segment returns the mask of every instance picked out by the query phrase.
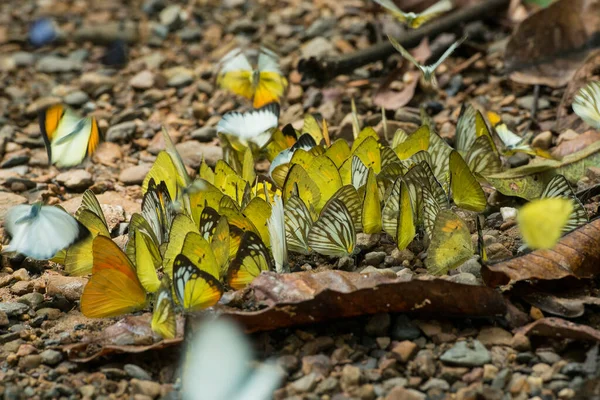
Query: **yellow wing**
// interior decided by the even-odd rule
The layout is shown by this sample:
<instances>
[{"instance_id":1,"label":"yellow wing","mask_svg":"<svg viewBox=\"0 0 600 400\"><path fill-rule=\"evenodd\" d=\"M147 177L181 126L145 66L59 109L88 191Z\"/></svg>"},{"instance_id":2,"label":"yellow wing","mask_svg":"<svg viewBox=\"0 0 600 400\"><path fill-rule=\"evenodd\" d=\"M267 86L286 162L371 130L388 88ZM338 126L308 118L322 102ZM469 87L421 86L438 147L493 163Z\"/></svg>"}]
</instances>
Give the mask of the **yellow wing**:
<instances>
[{"instance_id":1,"label":"yellow wing","mask_svg":"<svg viewBox=\"0 0 600 400\"><path fill-rule=\"evenodd\" d=\"M177 199L178 193L178 175L177 170L170 155L165 151L160 151L150 170L143 181L142 188L142 192L145 193L148 191L148 186L151 179L155 182L165 182L171 199Z\"/></svg>"},{"instance_id":2,"label":"yellow wing","mask_svg":"<svg viewBox=\"0 0 600 400\"><path fill-rule=\"evenodd\" d=\"M242 211L242 213L252 224L256 229L264 243L268 248L270 245L270 238L267 225L267 221L271 215L271 205L259 197L255 197L250 202Z\"/></svg>"},{"instance_id":3,"label":"yellow wing","mask_svg":"<svg viewBox=\"0 0 600 400\"><path fill-rule=\"evenodd\" d=\"M397 229L396 240L398 249L403 250L411 243L416 234L416 230L412 205L410 199L410 194L406 183L402 182L401 181L399 199L399 213L397 221Z\"/></svg>"},{"instance_id":4,"label":"yellow wing","mask_svg":"<svg viewBox=\"0 0 600 400\"><path fill-rule=\"evenodd\" d=\"M246 231L243 236L236 256L230 265L227 277L228 284L235 290L242 289L263 271L268 271L273 270L273 267L269 252L259 236L252 232Z\"/></svg>"},{"instance_id":5,"label":"yellow wing","mask_svg":"<svg viewBox=\"0 0 600 400\"><path fill-rule=\"evenodd\" d=\"M226 217L221 217L218 223L213 236L210 241L210 245L220 270L220 279L222 279L226 276L229 264L230 256L230 229Z\"/></svg>"},{"instance_id":6,"label":"yellow wing","mask_svg":"<svg viewBox=\"0 0 600 400\"><path fill-rule=\"evenodd\" d=\"M165 276L158 292L155 300L151 323L151 327L153 331L165 339L172 339L176 337L177 331L175 307L171 294L171 280Z\"/></svg>"},{"instance_id":7,"label":"yellow wing","mask_svg":"<svg viewBox=\"0 0 600 400\"><path fill-rule=\"evenodd\" d=\"M409 158L419 151L426 151L429 147L430 135L430 131L428 126L424 125L418 129L406 138L406 140L397 145L394 149L396 154L400 160L405 160Z\"/></svg>"},{"instance_id":8,"label":"yellow wing","mask_svg":"<svg viewBox=\"0 0 600 400\"><path fill-rule=\"evenodd\" d=\"M186 214L178 214L173 221L169 235L169 240L163 258L163 273L170 278L173 276L173 263L176 256L180 253L187 234L191 232L199 233L197 227L191 219Z\"/></svg>"},{"instance_id":9,"label":"yellow wing","mask_svg":"<svg viewBox=\"0 0 600 400\"><path fill-rule=\"evenodd\" d=\"M320 155L312 161L306 170L307 174L312 177L314 182L320 190L320 200L318 204L315 208L317 212L320 211L325 204L342 185L342 180L338 171L338 170L332 160L325 155Z\"/></svg>"},{"instance_id":10,"label":"yellow wing","mask_svg":"<svg viewBox=\"0 0 600 400\"><path fill-rule=\"evenodd\" d=\"M217 278L201 269L187 257L183 254L179 254L175 259L173 266L174 274L174 290L177 297L178 301L186 312L204 309L212 306L218 302L223 293L223 288Z\"/></svg>"},{"instance_id":11,"label":"yellow wing","mask_svg":"<svg viewBox=\"0 0 600 400\"><path fill-rule=\"evenodd\" d=\"M293 194L297 193L307 206L312 215L320 203L321 192L320 192L319 188L301 165L297 164L292 166L284 183L282 191L284 201L287 201Z\"/></svg>"},{"instance_id":12,"label":"yellow wing","mask_svg":"<svg viewBox=\"0 0 600 400\"><path fill-rule=\"evenodd\" d=\"M487 203L485 195L482 189L466 163L457 151L452 151L450 155L449 166L451 179L450 183L453 199L458 207L477 212L482 212L486 207Z\"/></svg>"},{"instance_id":13,"label":"yellow wing","mask_svg":"<svg viewBox=\"0 0 600 400\"><path fill-rule=\"evenodd\" d=\"M138 279L144 288L148 293L153 293L157 291L161 284L157 274L156 267L151 252L149 248L151 239L139 230L134 233L135 243L135 262Z\"/></svg>"},{"instance_id":14,"label":"yellow wing","mask_svg":"<svg viewBox=\"0 0 600 400\"><path fill-rule=\"evenodd\" d=\"M253 70L235 70L223 73L218 76L217 82L220 87L240 96L250 99L254 96L254 89L252 84L253 74Z\"/></svg>"},{"instance_id":15,"label":"yellow wing","mask_svg":"<svg viewBox=\"0 0 600 400\"><path fill-rule=\"evenodd\" d=\"M558 241L566 225L573 210L573 204L571 200L565 198L557 197L555 198L546 198L532 201L521 208L517 215L517 220L523 239L528 246L533 249L552 249Z\"/></svg>"},{"instance_id":16,"label":"yellow wing","mask_svg":"<svg viewBox=\"0 0 600 400\"><path fill-rule=\"evenodd\" d=\"M108 229L102 219L92 211L83 209L85 210L78 211L77 216L78 221L82 224L89 230L90 234L87 238L71 246L67 249L64 261L65 269L68 274L74 276L81 276L91 273L93 265L92 246L95 237L99 235L110 237Z\"/></svg>"},{"instance_id":17,"label":"yellow wing","mask_svg":"<svg viewBox=\"0 0 600 400\"><path fill-rule=\"evenodd\" d=\"M339 169L346 159L350 158L350 148L346 140L342 139L336 139L331 145L325 152L326 156L331 159L338 169Z\"/></svg>"},{"instance_id":18,"label":"yellow wing","mask_svg":"<svg viewBox=\"0 0 600 400\"><path fill-rule=\"evenodd\" d=\"M450 210L441 210L438 214L436 219L433 233L433 237L430 244L425 264L429 272L434 275L442 275L448 273L448 271L457 267L473 255L473 250L470 233L468 228L463 220Z\"/></svg>"},{"instance_id":19,"label":"yellow wing","mask_svg":"<svg viewBox=\"0 0 600 400\"><path fill-rule=\"evenodd\" d=\"M373 234L381 232L382 228L382 220L381 207L378 187L375 175L372 169L369 169L366 186L365 187L365 194L362 212L362 222L363 232L369 234Z\"/></svg>"},{"instance_id":20,"label":"yellow wing","mask_svg":"<svg viewBox=\"0 0 600 400\"><path fill-rule=\"evenodd\" d=\"M190 232L186 236L181 250L181 254L187 257L196 267L212 276L218 280L220 277L220 267L218 264L211 247L208 241L198 234L194 232ZM175 274L173 280L176 281Z\"/></svg>"}]
</instances>

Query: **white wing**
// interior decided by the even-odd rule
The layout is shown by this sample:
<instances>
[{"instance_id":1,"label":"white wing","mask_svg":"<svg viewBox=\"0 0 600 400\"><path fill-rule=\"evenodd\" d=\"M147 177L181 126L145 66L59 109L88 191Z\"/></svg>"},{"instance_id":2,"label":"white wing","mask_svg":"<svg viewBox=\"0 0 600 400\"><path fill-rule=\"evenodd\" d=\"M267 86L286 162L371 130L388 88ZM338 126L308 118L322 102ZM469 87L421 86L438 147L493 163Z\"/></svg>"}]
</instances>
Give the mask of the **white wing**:
<instances>
[{"instance_id":1,"label":"white wing","mask_svg":"<svg viewBox=\"0 0 600 400\"><path fill-rule=\"evenodd\" d=\"M266 144L271 137L271 129L278 126L279 107L275 102L264 107L243 113L237 112L232 112L226 113L217 125L217 131L235 136L243 142L251 141L261 148Z\"/></svg>"},{"instance_id":2,"label":"white wing","mask_svg":"<svg viewBox=\"0 0 600 400\"><path fill-rule=\"evenodd\" d=\"M351 164L351 176L352 184L357 190L361 187L366 184L367 179L368 175L368 169L360 159L359 157L353 156Z\"/></svg>"},{"instance_id":3,"label":"white wing","mask_svg":"<svg viewBox=\"0 0 600 400\"><path fill-rule=\"evenodd\" d=\"M411 54L401 45L394 39L392 37L388 36L389 41L390 41L395 49L406 59L412 63L420 70L424 73L426 72L425 67L423 66L413 58Z\"/></svg>"},{"instance_id":4,"label":"white wing","mask_svg":"<svg viewBox=\"0 0 600 400\"><path fill-rule=\"evenodd\" d=\"M399 9L392 0L373 0L374 2L387 9L393 13L396 14L400 14L404 15L404 12Z\"/></svg>"},{"instance_id":5,"label":"white wing","mask_svg":"<svg viewBox=\"0 0 600 400\"><path fill-rule=\"evenodd\" d=\"M281 74L281 71L278 57L275 53L268 49L263 47L260 51L258 58L258 70L261 72L273 72Z\"/></svg>"},{"instance_id":6,"label":"white wing","mask_svg":"<svg viewBox=\"0 0 600 400\"><path fill-rule=\"evenodd\" d=\"M3 250L18 252L35 259L48 259L52 257L59 251L69 246L79 238L80 230L78 223L73 217L60 208L51 206L42 206L37 214L31 216L32 205L19 205L10 209L6 216L5 225L7 231L12 237L11 243Z\"/></svg>"},{"instance_id":7,"label":"white wing","mask_svg":"<svg viewBox=\"0 0 600 400\"><path fill-rule=\"evenodd\" d=\"M284 208L282 200L279 195L275 195L274 199L274 203L271 210L271 215L268 221L268 228L272 252L275 262L276 272L281 273L288 272L288 263L287 246L285 236L285 227Z\"/></svg>"},{"instance_id":8,"label":"white wing","mask_svg":"<svg viewBox=\"0 0 600 400\"><path fill-rule=\"evenodd\" d=\"M508 149L513 149L523 144L524 139L520 137L508 129L506 125L503 123L495 126L496 132L503 143Z\"/></svg>"},{"instance_id":9,"label":"white wing","mask_svg":"<svg viewBox=\"0 0 600 400\"><path fill-rule=\"evenodd\" d=\"M572 106L574 112L585 122L592 127L600 130L600 81L594 81L589 83L581 89L575 97Z\"/></svg>"},{"instance_id":10,"label":"white wing","mask_svg":"<svg viewBox=\"0 0 600 400\"><path fill-rule=\"evenodd\" d=\"M434 72L441 63L445 61L445 59L451 55L456 49L458 47L467 39L467 35L463 36L463 37L452 44L438 60L437 62L431 65L430 65L426 67L432 71L430 72Z\"/></svg>"},{"instance_id":11,"label":"white wing","mask_svg":"<svg viewBox=\"0 0 600 400\"><path fill-rule=\"evenodd\" d=\"M51 162L59 167L68 167L80 164L85 157L92 128L92 118L82 118L73 112L67 109L56 130L55 136L52 141L51 146L51 154L52 158Z\"/></svg>"},{"instance_id":12,"label":"white wing","mask_svg":"<svg viewBox=\"0 0 600 400\"><path fill-rule=\"evenodd\" d=\"M426 16L430 14L439 14L452 10L453 6L451 1L449 0L441 0L423 11L418 15L421 16Z\"/></svg>"},{"instance_id":13,"label":"white wing","mask_svg":"<svg viewBox=\"0 0 600 400\"><path fill-rule=\"evenodd\" d=\"M232 71L238 71L240 70L249 71L253 70L247 58L243 52L239 48L231 51L224 56L220 62L222 66L220 70L220 74Z\"/></svg>"}]
</instances>

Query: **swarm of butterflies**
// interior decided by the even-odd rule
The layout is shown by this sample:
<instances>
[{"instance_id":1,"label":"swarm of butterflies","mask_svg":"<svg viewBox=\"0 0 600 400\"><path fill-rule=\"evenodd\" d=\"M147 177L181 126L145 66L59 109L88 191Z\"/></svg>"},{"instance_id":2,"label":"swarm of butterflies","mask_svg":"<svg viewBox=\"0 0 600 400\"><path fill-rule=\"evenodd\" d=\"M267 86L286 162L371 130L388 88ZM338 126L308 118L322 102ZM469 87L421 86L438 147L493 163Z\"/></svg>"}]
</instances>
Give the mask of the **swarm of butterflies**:
<instances>
[{"instance_id":1,"label":"swarm of butterflies","mask_svg":"<svg viewBox=\"0 0 600 400\"><path fill-rule=\"evenodd\" d=\"M255 70L242 50L236 50L225 56L217 80L222 87L252 100L255 110L226 113L217 126L225 156L212 168L202 161L196 179L191 179L167 131L163 130L166 149L159 153L144 182L141 212L131 217L124 251L113 240L100 204L92 191L86 191L74 218L58 207L37 204L13 207L6 216L6 230L13 239L4 250L19 252L37 259L50 259L63 264L70 275L91 275L81 297L81 310L87 317L110 317L138 311L153 305L152 329L164 338L176 336L176 313L203 309L217 303L226 289L242 289L263 271L289 272L295 268L290 252L306 256L351 257L358 255L357 233L389 235L401 250L407 248L416 238L427 246L426 266L432 274L443 275L473 256L475 251L467 224L456 212L456 207L472 213L482 213L486 208L485 177L503 171L503 157L519 152L535 156L550 157L545 151L531 147L528 139L512 133L494 112L487 115L498 137L498 146L482 114L468 104L461 110L453 149L437 134L429 116L422 111L422 127L411 133L399 130L384 144L371 126L361 129L353 102L353 143L331 139L327 123L308 113L300 131L289 125L279 129L280 100L288 87L274 52L261 48ZM588 216L564 177L558 175L549 182L540 199L528 203L517 217L526 243L530 248L551 248L562 234L586 222ZM39 123L46 143L50 163L62 167L75 166L94 151L101 137L94 117L83 118L59 104L42 112ZM600 122L598 83L591 83L575 98L574 109L587 122ZM257 174L254 163L263 157L271 162L268 174ZM552 210L555 222L540 230L540 215ZM480 258L486 260L480 220L477 216Z\"/></svg>"}]
</instances>

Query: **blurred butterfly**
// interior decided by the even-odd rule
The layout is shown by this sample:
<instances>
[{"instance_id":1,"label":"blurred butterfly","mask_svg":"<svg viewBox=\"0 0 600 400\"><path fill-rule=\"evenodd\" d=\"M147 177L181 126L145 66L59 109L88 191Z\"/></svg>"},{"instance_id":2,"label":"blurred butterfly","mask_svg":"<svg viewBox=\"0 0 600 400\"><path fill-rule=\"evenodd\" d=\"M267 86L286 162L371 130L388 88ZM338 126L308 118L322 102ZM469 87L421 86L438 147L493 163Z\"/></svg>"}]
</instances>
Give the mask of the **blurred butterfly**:
<instances>
[{"instance_id":1,"label":"blurred butterfly","mask_svg":"<svg viewBox=\"0 0 600 400\"><path fill-rule=\"evenodd\" d=\"M61 208L52 206L46 206L39 202L29 205L18 205L9 209L5 219L5 227L7 234L11 239L10 244L3 248L3 252L17 252L34 259L43 260L52 258L56 253L88 237L91 233L73 217Z\"/></svg>"},{"instance_id":2,"label":"blurred butterfly","mask_svg":"<svg viewBox=\"0 0 600 400\"><path fill-rule=\"evenodd\" d=\"M574 98L572 106L574 112L587 124L596 129L600 129L600 81L593 81L582 87Z\"/></svg>"},{"instance_id":3,"label":"blurred butterfly","mask_svg":"<svg viewBox=\"0 0 600 400\"><path fill-rule=\"evenodd\" d=\"M433 230L431 242L427 251L427 256L425 260L425 264L429 273L433 275L440 275L447 274L449 270L453 269L457 267L473 255L473 250L470 232L466 224L460 217L450 210L440 210L436 218Z\"/></svg>"},{"instance_id":4,"label":"blurred butterfly","mask_svg":"<svg viewBox=\"0 0 600 400\"><path fill-rule=\"evenodd\" d=\"M279 103L287 88L288 82L281 72L277 55L271 51L265 48L261 48L258 57L257 69L253 69L246 56L241 49L235 49L225 55L221 62L222 66L217 77L217 82L221 87L234 93L253 100L253 107L258 108L273 102Z\"/></svg>"},{"instance_id":5,"label":"blurred butterfly","mask_svg":"<svg viewBox=\"0 0 600 400\"><path fill-rule=\"evenodd\" d=\"M175 308L171 293L171 281L166 274L161 282L161 285L155 297L154 305L151 323L151 329L165 339L172 339L176 337L177 331Z\"/></svg>"},{"instance_id":6,"label":"blurred butterfly","mask_svg":"<svg viewBox=\"0 0 600 400\"><path fill-rule=\"evenodd\" d=\"M519 209L517 216L517 220L523 239L529 248L534 249L550 249L554 247L558 241L568 222L573 211L573 202L568 199L560 197L550 197L531 201Z\"/></svg>"},{"instance_id":7,"label":"blurred butterfly","mask_svg":"<svg viewBox=\"0 0 600 400\"><path fill-rule=\"evenodd\" d=\"M199 330L187 347L186 352L186 358L183 363L182 389L181 389L183 400L196 400L200 398L208 400L268 400L273 398L273 393L280 384L282 377L276 366L272 363L268 363L255 367L251 367L252 353L252 347L237 325L225 319L216 319L202 324Z\"/></svg>"},{"instance_id":8,"label":"blurred butterfly","mask_svg":"<svg viewBox=\"0 0 600 400\"><path fill-rule=\"evenodd\" d=\"M255 145L259 148L263 148L271 138L273 129L277 128L280 108L278 103L271 103L262 107L245 112L232 111L225 114L217 125L217 132L229 135L243 146L247 147L249 142ZM238 150L241 148L234 144L234 148Z\"/></svg>"},{"instance_id":9,"label":"blurred butterfly","mask_svg":"<svg viewBox=\"0 0 600 400\"><path fill-rule=\"evenodd\" d=\"M392 0L373 0L377 3L389 11L397 20L411 28L417 28L429 21L439 16L453 8L452 2L449 0L441 0L420 13L408 12L409 13L404 12L397 7Z\"/></svg>"},{"instance_id":10,"label":"blurred butterfly","mask_svg":"<svg viewBox=\"0 0 600 400\"><path fill-rule=\"evenodd\" d=\"M450 155L449 163L450 175L450 186L453 200L458 207L472 211L481 212L485 209L487 202L484 192L480 185L464 160L455 149Z\"/></svg>"},{"instance_id":11,"label":"blurred butterfly","mask_svg":"<svg viewBox=\"0 0 600 400\"><path fill-rule=\"evenodd\" d=\"M534 156L538 156L549 159L555 159L547 151L538 148L534 148L529 144L532 134L530 133L522 137L521 137L510 131L505 123L500 123L494 127L504 147L503 154L507 156L513 155L516 153L523 153Z\"/></svg>"},{"instance_id":12,"label":"blurred butterfly","mask_svg":"<svg viewBox=\"0 0 600 400\"><path fill-rule=\"evenodd\" d=\"M63 263L66 271L69 275L76 276L86 275L91 273L93 265L92 248L94 238L99 235L110 237L109 229L104 214L96 197L92 191L88 189L83 193L81 205L75 215L76 219L89 230L90 235L84 239L68 247Z\"/></svg>"},{"instance_id":13,"label":"blurred butterfly","mask_svg":"<svg viewBox=\"0 0 600 400\"><path fill-rule=\"evenodd\" d=\"M433 64L424 66L414 59L414 57L395 40L388 36L388 38L396 50L405 58L417 67L421 71L423 79L426 83L430 84L435 87L437 87L437 80L435 75L435 71L445 60L448 57L466 40L467 36L465 36L453 43L439 59Z\"/></svg>"},{"instance_id":14,"label":"blurred butterfly","mask_svg":"<svg viewBox=\"0 0 600 400\"><path fill-rule=\"evenodd\" d=\"M244 288L246 286L263 271L270 271L274 269L271 260L270 255L266 247L258 235L251 231L246 231L243 235L236 257L231 263L229 269L227 279L229 286L236 290Z\"/></svg>"},{"instance_id":15,"label":"blurred butterfly","mask_svg":"<svg viewBox=\"0 0 600 400\"><path fill-rule=\"evenodd\" d=\"M287 251L284 209L282 200L280 196L275 196L274 203L271 211L271 215L268 220L268 229L273 257L275 261L275 269L277 273L289 272L288 257Z\"/></svg>"},{"instance_id":16,"label":"blurred butterfly","mask_svg":"<svg viewBox=\"0 0 600 400\"><path fill-rule=\"evenodd\" d=\"M352 218L346 206L337 198L330 199L322 210L317 220L313 225L308 236L308 244L312 250L320 254L333 257L339 257L350 256L354 254L356 247L356 233Z\"/></svg>"},{"instance_id":17,"label":"blurred butterfly","mask_svg":"<svg viewBox=\"0 0 600 400\"><path fill-rule=\"evenodd\" d=\"M548 183L539 198L564 198L572 201L573 209L567 222L564 227L563 232L568 232L588 222L588 218L587 213L583 205L576 196L564 175L555 175Z\"/></svg>"},{"instance_id":18,"label":"blurred butterfly","mask_svg":"<svg viewBox=\"0 0 600 400\"><path fill-rule=\"evenodd\" d=\"M80 305L82 313L87 317L94 318L101 318L121 315L144 309L147 304L146 291L139 280L136 269L125 253L110 238L103 236L97 236L94 240L92 249L93 259L93 265L92 274L83 291Z\"/></svg>"},{"instance_id":19,"label":"blurred butterfly","mask_svg":"<svg viewBox=\"0 0 600 400\"><path fill-rule=\"evenodd\" d=\"M96 119L93 117L82 118L73 111L61 105L53 105L40 112L39 121L41 132L44 139L50 164L55 164L59 167L70 167L80 164L87 155L91 155L96 149L101 138Z\"/></svg>"},{"instance_id":20,"label":"blurred butterfly","mask_svg":"<svg viewBox=\"0 0 600 400\"><path fill-rule=\"evenodd\" d=\"M204 309L212 306L218 302L223 292L223 287L216 277L202 269L183 254L176 255L173 265L173 281L174 289L178 302L186 312ZM201 264L206 261L200 259Z\"/></svg>"}]
</instances>

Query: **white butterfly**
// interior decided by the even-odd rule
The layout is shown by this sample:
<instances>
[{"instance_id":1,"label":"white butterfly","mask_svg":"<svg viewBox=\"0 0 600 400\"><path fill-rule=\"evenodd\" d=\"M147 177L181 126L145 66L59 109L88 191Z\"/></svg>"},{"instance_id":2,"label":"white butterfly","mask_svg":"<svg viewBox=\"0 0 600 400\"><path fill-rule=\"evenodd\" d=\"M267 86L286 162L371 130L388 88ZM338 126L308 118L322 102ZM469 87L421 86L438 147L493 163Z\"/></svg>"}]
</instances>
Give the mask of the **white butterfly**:
<instances>
[{"instance_id":1,"label":"white butterfly","mask_svg":"<svg viewBox=\"0 0 600 400\"><path fill-rule=\"evenodd\" d=\"M575 97L572 106L574 111L582 120L595 129L600 129L600 81L594 81L589 83L581 89Z\"/></svg>"},{"instance_id":2,"label":"white butterfly","mask_svg":"<svg viewBox=\"0 0 600 400\"><path fill-rule=\"evenodd\" d=\"M274 195L274 203L271 210L271 215L267 222L272 252L275 262L275 268L277 273L289 272L286 236L284 212L284 208L282 200L279 195Z\"/></svg>"},{"instance_id":3,"label":"white butterfly","mask_svg":"<svg viewBox=\"0 0 600 400\"><path fill-rule=\"evenodd\" d=\"M52 206L45 206L39 202L32 205L18 205L11 208L6 215L5 226L6 231L12 238L10 244L3 249L8 252L17 252L38 260L50 259L59 251L66 248L89 235L89 231L79 224L76 219L60 208Z\"/></svg>"},{"instance_id":4,"label":"white butterfly","mask_svg":"<svg viewBox=\"0 0 600 400\"><path fill-rule=\"evenodd\" d=\"M301 149L308 151L317 145L313 137L309 133L305 133L300 136L295 144L288 149L285 149L278 153L271 163L269 170L269 177L272 177L272 172L277 166L285 164L290 162L295 151Z\"/></svg>"},{"instance_id":5,"label":"white butterfly","mask_svg":"<svg viewBox=\"0 0 600 400\"><path fill-rule=\"evenodd\" d=\"M404 12L397 7L392 0L373 0L377 3L389 11L401 22L412 28L417 28L426 22L446 12L451 10L453 6L451 0L442 0L433 5L420 13L408 12Z\"/></svg>"},{"instance_id":6,"label":"white butterfly","mask_svg":"<svg viewBox=\"0 0 600 400\"><path fill-rule=\"evenodd\" d=\"M249 141L261 148L270 140L272 134L271 130L278 126L279 111L280 111L279 105L275 103L271 103L261 108L242 113L236 111L227 113L223 117L217 125L217 132L231 135L237 138L246 147Z\"/></svg>"},{"instance_id":7,"label":"white butterfly","mask_svg":"<svg viewBox=\"0 0 600 400\"><path fill-rule=\"evenodd\" d=\"M437 80L435 74L435 70L444 62L446 58L450 56L456 49L459 46L466 40L467 36L465 35L460 39L453 43L439 59L436 63L429 65L422 65L414 59L410 53L395 40L388 36L388 38L394 47L401 55L412 63L421 71L424 81L428 83L435 87L437 86Z\"/></svg>"},{"instance_id":8,"label":"white butterfly","mask_svg":"<svg viewBox=\"0 0 600 400\"><path fill-rule=\"evenodd\" d=\"M237 325L225 319L218 319L213 321L207 321L193 339L187 350L187 358L184 364L182 382L182 390L183 400L267 400L272 399L274 390L279 386L282 377L277 367L272 363L263 364L252 370L249 364L252 359L252 352L250 344Z\"/></svg>"},{"instance_id":9,"label":"white butterfly","mask_svg":"<svg viewBox=\"0 0 600 400\"><path fill-rule=\"evenodd\" d=\"M352 217L344 203L340 200L336 198L332 198L326 204L322 210L318 220L313 224L308 237L308 244L314 251L320 254L335 257L352 256L356 248L356 233Z\"/></svg>"}]
</instances>

